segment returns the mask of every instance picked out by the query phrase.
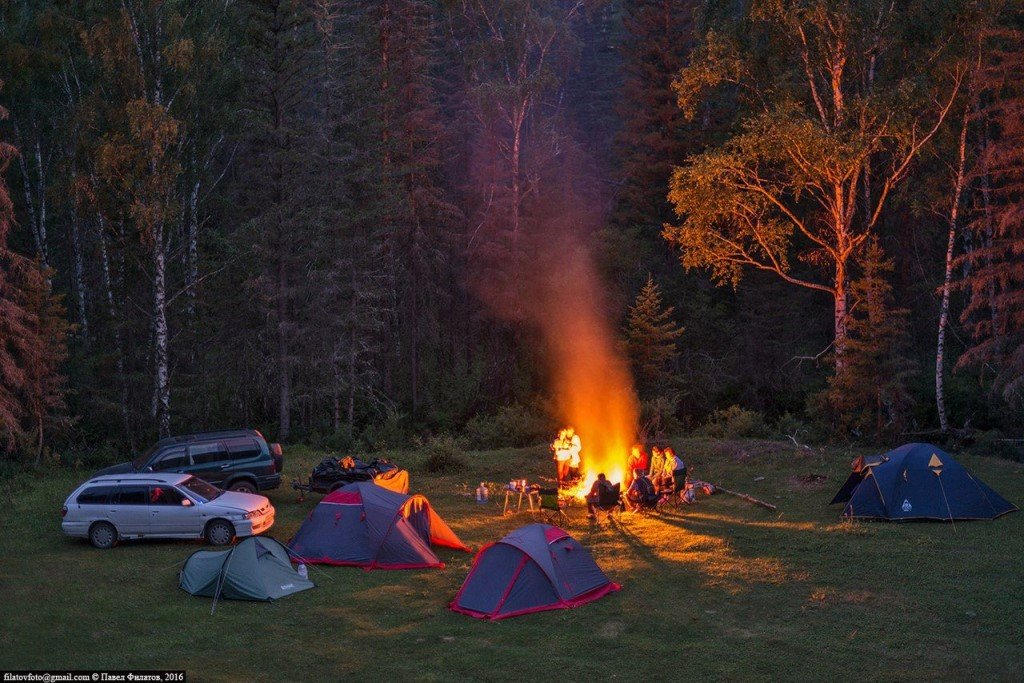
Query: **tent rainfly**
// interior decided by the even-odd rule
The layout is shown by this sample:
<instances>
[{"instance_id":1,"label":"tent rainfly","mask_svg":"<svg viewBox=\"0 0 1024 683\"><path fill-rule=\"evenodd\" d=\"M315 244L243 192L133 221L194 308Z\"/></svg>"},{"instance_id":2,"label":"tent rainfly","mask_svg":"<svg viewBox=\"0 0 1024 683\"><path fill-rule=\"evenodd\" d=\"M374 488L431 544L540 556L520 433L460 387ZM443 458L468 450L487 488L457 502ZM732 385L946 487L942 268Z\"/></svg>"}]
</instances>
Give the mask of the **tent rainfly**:
<instances>
[{"instance_id":1,"label":"tent rainfly","mask_svg":"<svg viewBox=\"0 0 1024 683\"><path fill-rule=\"evenodd\" d=\"M422 495L403 495L369 482L357 482L340 488L324 497L309 515L288 545L293 554L306 563L357 566L373 569L439 568L444 566L430 546L442 546L470 552L470 548L458 538Z\"/></svg>"},{"instance_id":2,"label":"tent rainfly","mask_svg":"<svg viewBox=\"0 0 1024 683\"><path fill-rule=\"evenodd\" d=\"M993 519L1018 509L977 478L950 455L930 443L910 443L882 455L853 461L853 472L830 503L845 503L843 517L894 520L966 520Z\"/></svg>"},{"instance_id":3,"label":"tent rainfly","mask_svg":"<svg viewBox=\"0 0 1024 683\"><path fill-rule=\"evenodd\" d=\"M482 619L497 620L542 611L575 607L598 599L622 587L607 578L586 549L563 529L545 524L531 524L513 531L497 542L486 546L480 550L464 583L449 607L454 611Z\"/></svg>"}]
</instances>

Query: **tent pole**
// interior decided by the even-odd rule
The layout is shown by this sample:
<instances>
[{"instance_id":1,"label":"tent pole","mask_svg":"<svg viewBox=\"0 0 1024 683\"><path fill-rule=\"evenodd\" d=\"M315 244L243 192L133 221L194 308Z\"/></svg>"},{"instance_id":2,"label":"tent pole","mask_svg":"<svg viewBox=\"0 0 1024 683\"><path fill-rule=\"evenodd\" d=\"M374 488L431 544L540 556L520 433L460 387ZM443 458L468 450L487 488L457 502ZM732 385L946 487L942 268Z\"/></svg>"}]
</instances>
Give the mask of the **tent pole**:
<instances>
[{"instance_id":1,"label":"tent pole","mask_svg":"<svg viewBox=\"0 0 1024 683\"><path fill-rule=\"evenodd\" d=\"M954 532L956 532L955 524L950 505L949 504L940 475L936 474L938 480L940 484L940 488L943 494L944 500L947 506L947 510L952 527Z\"/></svg>"},{"instance_id":2,"label":"tent pole","mask_svg":"<svg viewBox=\"0 0 1024 683\"><path fill-rule=\"evenodd\" d=\"M237 545L228 551L228 556L222 566L217 588L211 608L211 615L213 615L221 592L228 565Z\"/></svg>"}]
</instances>

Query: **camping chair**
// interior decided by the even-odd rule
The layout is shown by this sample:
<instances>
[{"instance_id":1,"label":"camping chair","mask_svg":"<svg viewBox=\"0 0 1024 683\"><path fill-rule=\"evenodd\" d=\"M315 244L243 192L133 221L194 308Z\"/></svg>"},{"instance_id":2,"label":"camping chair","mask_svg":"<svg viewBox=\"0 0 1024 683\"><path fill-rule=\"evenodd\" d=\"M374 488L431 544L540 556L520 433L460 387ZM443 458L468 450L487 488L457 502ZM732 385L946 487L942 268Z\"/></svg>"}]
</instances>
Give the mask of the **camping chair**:
<instances>
[{"instance_id":1,"label":"camping chair","mask_svg":"<svg viewBox=\"0 0 1024 683\"><path fill-rule=\"evenodd\" d=\"M634 481L626 497L627 505L634 511L643 514L652 511L658 511L659 505L663 500L663 496L656 492L652 482L647 477L640 477Z\"/></svg>"},{"instance_id":2,"label":"camping chair","mask_svg":"<svg viewBox=\"0 0 1024 683\"><path fill-rule=\"evenodd\" d=\"M566 512L568 505L567 501L559 497L557 488L543 488L538 490L540 503L539 511L545 524L559 526L566 525L571 521Z\"/></svg>"},{"instance_id":3,"label":"camping chair","mask_svg":"<svg viewBox=\"0 0 1024 683\"><path fill-rule=\"evenodd\" d=\"M621 485L617 483L608 489L601 489L599 496L598 501L593 507L596 521L600 521L601 515L610 520L613 514L623 508L621 489Z\"/></svg>"}]
</instances>

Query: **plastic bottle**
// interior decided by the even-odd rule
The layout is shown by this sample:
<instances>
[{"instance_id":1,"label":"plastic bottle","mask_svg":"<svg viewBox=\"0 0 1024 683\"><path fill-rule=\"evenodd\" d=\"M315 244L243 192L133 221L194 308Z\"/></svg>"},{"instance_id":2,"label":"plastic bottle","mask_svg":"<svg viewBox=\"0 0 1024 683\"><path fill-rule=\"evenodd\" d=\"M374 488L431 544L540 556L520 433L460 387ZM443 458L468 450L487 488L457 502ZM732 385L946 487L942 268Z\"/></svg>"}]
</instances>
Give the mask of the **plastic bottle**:
<instances>
[{"instance_id":1,"label":"plastic bottle","mask_svg":"<svg viewBox=\"0 0 1024 683\"><path fill-rule=\"evenodd\" d=\"M480 486L476 489L476 500L478 504L484 504L488 502L489 494L488 488L486 487L485 482L480 482Z\"/></svg>"},{"instance_id":2,"label":"plastic bottle","mask_svg":"<svg viewBox=\"0 0 1024 683\"><path fill-rule=\"evenodd\" d=\"M304 563L299 563L297 567L297 572L301 578L306 579L308 578L308 569Z\"/></svg>"}]
</instances>

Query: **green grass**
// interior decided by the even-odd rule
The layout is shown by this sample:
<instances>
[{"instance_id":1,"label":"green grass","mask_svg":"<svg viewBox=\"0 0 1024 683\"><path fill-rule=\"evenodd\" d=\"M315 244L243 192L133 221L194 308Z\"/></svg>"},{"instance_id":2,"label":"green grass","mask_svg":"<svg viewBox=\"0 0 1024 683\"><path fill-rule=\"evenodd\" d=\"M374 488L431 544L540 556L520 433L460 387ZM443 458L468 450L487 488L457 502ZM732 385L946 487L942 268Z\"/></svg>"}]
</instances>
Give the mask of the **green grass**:
<instances>
[{"instance_id":1,"label":"green grass","mask_svg":"<svg viewBox=\"0 0 1024 683\"><path fill-rule=\"evenodd\" d=\"M0 482L0 668L186 668L192 680L532 680L659 680L695 677L706 680L821 680L1020 679L1024 633L1024 515L1015 513L994 522L950 524L843 523L838 509L824 506L848 473L849 451L808 454L781 443L678 441L694 475L765 499L779 506L778 515L725 495L704 498L679 512L645 517L629 515L593 528L576 508L570 530L624 590L580 609L543 613L495 623L480 622L445 609L470 568L470 555L441 550L446 570L367 572L349 567L310 571L317 588L271 604L223 601L211 617L209 599L193 598L176 588L177 567L200 543L131 542L103 552L61 535L58 510L74 483L88 473L63 471L40 477L21 475ZM463 540L476 547L530 521L528 514L502 519L497 503L479 507L468 494L480 480L499 481L543 473L550 465L544 448L468 453L469 472L436 477L421 472L421 453L395 456L412 470L413 489L424 493ZM1024 501L1024 465L962 455L961 461L1014 503ZM289 487L269 493L279 514L270 535L285 541L320 497L299 504ZM321 453L296 449L286 452L286 476L305 475ZM828 475L824 484L804 483L807 474Z\"/></svg>"}]
</instances>

